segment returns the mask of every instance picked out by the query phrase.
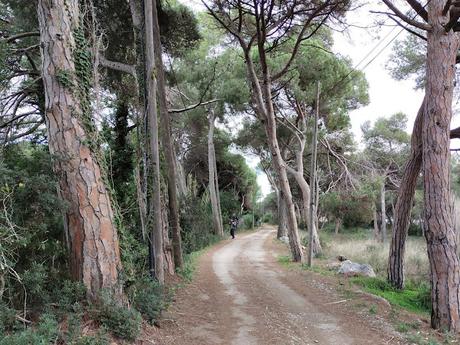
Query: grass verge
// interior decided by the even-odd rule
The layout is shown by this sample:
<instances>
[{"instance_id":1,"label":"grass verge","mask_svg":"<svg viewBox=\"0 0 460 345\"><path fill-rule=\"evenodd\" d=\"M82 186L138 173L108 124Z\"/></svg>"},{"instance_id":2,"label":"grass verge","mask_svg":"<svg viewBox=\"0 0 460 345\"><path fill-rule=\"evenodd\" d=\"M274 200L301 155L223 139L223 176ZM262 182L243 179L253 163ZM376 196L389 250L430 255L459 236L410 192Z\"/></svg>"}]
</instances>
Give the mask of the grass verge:
<instances>
[{"instance_id":1,"label":"grass verge","mask_svg":"<svg viewBox=\"0 0 460 345\"><path fill-rule=\"evenodd\" d=\"M430 289L427 284L419 284L416 286L412 284L408 284L404 290L399 290L395 289L382 278L352 277L354 278L350 278L350 282L360 286L367 292L385 298L390 304L398 306L412 312L420 314L428 314L431 312Z\"/></svg>"}]
</instances>

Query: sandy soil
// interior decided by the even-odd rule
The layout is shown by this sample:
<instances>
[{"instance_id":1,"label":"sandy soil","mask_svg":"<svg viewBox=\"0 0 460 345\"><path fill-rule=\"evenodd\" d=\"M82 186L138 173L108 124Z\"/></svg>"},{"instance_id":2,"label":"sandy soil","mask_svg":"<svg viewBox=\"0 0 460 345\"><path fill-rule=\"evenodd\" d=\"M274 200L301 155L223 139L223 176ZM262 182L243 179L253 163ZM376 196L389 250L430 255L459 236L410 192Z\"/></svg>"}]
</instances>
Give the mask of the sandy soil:
<instances>
[{"instance_id":1,"label":"sandy soil","mask_svg":"<svg viewBox=\"0 0 460 345\"><path fill-rule=\"evenodd\" d=\"M173 304L165 314L153 343L165 345L208 345L213 344L234 345L329 344L333 345L398 344L404 343L384 318L364 312L363 307L357 308L356 299L346 299L340 292L337 280L331 281L324 277L311 273L299 274L299 270L290 270L277 262L277 256L288 253L286 247L274 239L276 234L273 228L267 227L253 233L237 236L235 240L228 240L211 249L200 258L197 272L194 281L178 291Z\"/></svg>"}]
</instances>

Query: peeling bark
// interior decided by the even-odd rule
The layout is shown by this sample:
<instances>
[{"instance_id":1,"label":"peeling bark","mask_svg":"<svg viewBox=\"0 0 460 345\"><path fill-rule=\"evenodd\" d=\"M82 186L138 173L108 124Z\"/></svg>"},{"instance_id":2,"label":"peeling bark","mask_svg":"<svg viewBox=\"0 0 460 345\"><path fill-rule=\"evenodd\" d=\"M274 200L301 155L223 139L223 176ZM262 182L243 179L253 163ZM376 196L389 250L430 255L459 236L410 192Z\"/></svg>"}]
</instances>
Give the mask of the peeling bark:
<instances>
[{"instance_id":1,"label":"peeling bark","mask_svg":"<svg viewBox=\"0 0 460 345\"><path fill-rule=\"evenodd\" d=\"M89 145L90 140L83 124L84 113L81 101L75 90L64 83L59 76L64 73L70 78L73 85L77 85L74 55L75 43L73 33L79 26L79 9L77 0L39 0L38 5L42 61L42 72L45 94L45 112L50 152L55 159L54 167L59 179L60 195L69 205L65 218L70 240L70 268L72 278L85 284L89 299L96 299L101 288L110 290L121 297L121 286L118 281L118 276L121 266L118 238L111 203L111 198L103 180L100 166Z\"/></svg>"},{"instance_id":2,"label":"peeling bark","mask_svg":"<svg viewBox=\"0 0 460 345\"><path fill-rule=\"evenodd\" d=\"M446 33L444 26L446 19L442 14L445 1L441 0L432 0L428 5L428 19L432 29L427 34L426 98L424 109L424 118L422 126L422 141L423 147L422 166L423 172L425 209L424 216L424 233L427 243L427 248L431 271L432 305L431 324L433 328L447 329L451 331L460 331L460 324L459 302L460 298L460 264L457 252L457 244L453 226L450 180L450 133L449 129L452 116L452 104L455 74L455 65L459 42L458 34L451 31Z\"/></svg>"}]
</instances>

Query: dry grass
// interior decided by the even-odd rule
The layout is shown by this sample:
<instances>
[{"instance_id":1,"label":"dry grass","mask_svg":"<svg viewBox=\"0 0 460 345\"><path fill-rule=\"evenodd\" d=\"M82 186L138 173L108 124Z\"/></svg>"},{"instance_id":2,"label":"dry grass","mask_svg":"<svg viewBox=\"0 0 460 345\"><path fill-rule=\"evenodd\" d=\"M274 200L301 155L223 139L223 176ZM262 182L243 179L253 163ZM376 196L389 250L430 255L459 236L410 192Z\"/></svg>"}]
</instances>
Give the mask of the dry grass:
<instances>
[{"instance_id":1,"label":"dry grass","mask_svg":"<svg viewBox=\"0 0 460 345\"><path fill-rule=\"evenodd\" d=\"M387 265L389 250L389 243L383 244L377 242L370 238L368 234L361 232L360 233L344 234L340 234L336 236L325 233L322 234L324 239L324 253L327 258L332 259L339 255L344 256L352 261L362 263L370 264L378 276L386 277ZM425 241L423 237L409 237L406 248L405 263L405 270L407 278L414 281L427 281L429 276L429 267Z\"/></svg>"}]
</instances>

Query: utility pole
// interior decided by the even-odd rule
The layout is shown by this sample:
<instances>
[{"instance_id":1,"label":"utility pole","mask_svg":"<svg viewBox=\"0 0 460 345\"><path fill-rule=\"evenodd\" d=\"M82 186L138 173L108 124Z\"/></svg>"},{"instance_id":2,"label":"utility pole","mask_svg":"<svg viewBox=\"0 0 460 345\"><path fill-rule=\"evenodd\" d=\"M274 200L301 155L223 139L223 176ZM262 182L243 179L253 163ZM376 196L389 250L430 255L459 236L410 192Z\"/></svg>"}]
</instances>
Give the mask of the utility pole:
<instances>
[{"instance_id":1,"label":"utility pole","mask_svg":"<svg viewBox=\"0 0 460 345\"><path fill-rule=\"evenodd\" d=\"M312 267L313 253L313 232L312 230L315 223L316 215L317 214L316 209L316 178L317 148L318 124L319 112L320 90L321 85L319 80L317 86L316 104L316 108L314 118L314 123L312 139L312 152L311 161L310 184L310 206L309 213L310 211L309 224L309 248L307 262L308 267Z\"/></svg>"}]
</instances>

